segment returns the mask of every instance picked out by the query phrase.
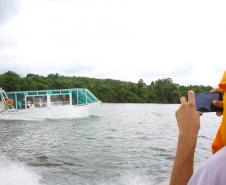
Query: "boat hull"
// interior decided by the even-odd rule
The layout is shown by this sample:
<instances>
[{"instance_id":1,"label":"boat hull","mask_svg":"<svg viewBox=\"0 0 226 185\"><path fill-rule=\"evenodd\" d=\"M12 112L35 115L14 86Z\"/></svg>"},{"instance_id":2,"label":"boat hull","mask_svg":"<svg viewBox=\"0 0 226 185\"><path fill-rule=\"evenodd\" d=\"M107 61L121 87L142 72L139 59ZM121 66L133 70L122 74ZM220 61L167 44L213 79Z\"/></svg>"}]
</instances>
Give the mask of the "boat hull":
<instances>
[{"instance_id":1,"label":"boat hull","mask_svg":"<svg viewBox=\"0 0 226 185\"><path fill-rule=\"evenodd\" d=\"M94 109L95 110L99 108L101 104L100 102L95 102L97 103L93 103L81 106L82 105L73 105L55 106L48 108L49 107L39 108L32 108L20 110L17 110L13 112L2 112L0 115L0 119L7 120L35 120L39 121L45 119L66 119L81 118L91 116Z\"/></svg>"}]
</instances>

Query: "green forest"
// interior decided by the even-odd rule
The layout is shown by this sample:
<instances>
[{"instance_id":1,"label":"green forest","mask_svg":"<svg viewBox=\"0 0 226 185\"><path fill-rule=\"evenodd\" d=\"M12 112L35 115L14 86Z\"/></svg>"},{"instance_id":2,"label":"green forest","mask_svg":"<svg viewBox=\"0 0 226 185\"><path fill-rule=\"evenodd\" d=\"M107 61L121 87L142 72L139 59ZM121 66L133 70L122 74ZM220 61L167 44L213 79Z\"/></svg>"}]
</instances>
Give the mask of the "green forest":
<instances>
[{"instance_id":1,"label":"green forest","mask_svg":"<svg viewBox=\"0 0 226 185\"><path fill-rule=\"evenodd\" d=\"M192 85L186 86L177 84L170 78L159 79L148 84L147 84L141 79L136 83L110 79L100 79L84 77L68 76L64 76L57 73L55 74L49 74L48 76L44 76L35 74L28 74L24 77L12 71L9 71L5 73L0 75L0 85L6 92L13 91L40 90L53 89L81 88L86 88L92 91L100 100L104 102L119 103L178 103L180 96L185 96L190 89L196 92L208 92L213 88L210 86L196 85Z\"/></svg>"}]
</instances>

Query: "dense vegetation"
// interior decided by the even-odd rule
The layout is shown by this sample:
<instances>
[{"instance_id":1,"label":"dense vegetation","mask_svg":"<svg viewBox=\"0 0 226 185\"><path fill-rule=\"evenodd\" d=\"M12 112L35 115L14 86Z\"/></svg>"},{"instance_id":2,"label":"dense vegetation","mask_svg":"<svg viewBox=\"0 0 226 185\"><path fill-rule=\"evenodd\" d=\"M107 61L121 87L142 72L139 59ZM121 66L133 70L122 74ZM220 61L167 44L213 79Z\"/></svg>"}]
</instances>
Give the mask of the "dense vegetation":
<instances>
[{"instance_id":1,"label":"dense vegetation","mask_svg":"<svg viewBox=\"0 0 226 185\"><path fill-rule=\"evenodd\" d=\"M79 88L87 88L93 92L98 98L104 102L111 102L134 103L178 103L179 97L186 95L187 91L191 89L197 92L208 92L213 88L209 86L197 86L189 85L191 86L186 86L175 84L171 78L160 79L152 82L148 85L141 79L136 83L117 80L107 79L99 79L83 77L72 77L64 76L57 74L49 74L47 77L34 74L29 74L28 73L26 77L22 77L16 73L11 71L5 73L0 75L0 86L7 91L14 91L37 90L54 89Z\"/></svg>"}]
</instances>

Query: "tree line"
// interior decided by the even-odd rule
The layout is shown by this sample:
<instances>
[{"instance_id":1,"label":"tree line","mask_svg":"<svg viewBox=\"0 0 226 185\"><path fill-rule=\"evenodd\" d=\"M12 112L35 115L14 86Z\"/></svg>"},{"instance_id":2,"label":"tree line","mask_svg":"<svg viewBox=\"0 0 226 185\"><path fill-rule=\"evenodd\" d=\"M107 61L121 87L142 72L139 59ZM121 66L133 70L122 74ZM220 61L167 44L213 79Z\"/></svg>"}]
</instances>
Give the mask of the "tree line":
<instances>
[{"instance_id":1,"label":"tree line","mask_svg":"<svg viewBox=\"0 0 226 185\"><path fill-rule=\"evenodd\" d=\"M45 76L34 74L27 74L24 78L15 72L9 71L5 73L0 75L0 86L6 91L20 91L35 90L58 89L81 88L87 88L96 95L100 100L104 102L121 103L178 103L180 96L186 96L188 90L192 89L196 92L208 92L213 88L210 86L196 85L192 85L186 86L177 84L170 78L159 79L148 84L147 84L141 79L136 83L110 79L100 79L84 77L80 77L72 76L72 77L60 75L58 73Z\"/></svg>"}]
</instances>

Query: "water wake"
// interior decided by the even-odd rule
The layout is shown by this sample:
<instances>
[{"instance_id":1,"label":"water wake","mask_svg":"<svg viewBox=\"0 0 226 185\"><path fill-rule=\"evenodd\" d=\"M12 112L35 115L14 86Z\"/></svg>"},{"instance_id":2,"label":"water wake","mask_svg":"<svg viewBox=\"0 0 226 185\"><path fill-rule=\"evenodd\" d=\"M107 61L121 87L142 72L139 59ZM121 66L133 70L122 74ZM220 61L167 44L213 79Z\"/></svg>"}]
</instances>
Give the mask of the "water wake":
<instances>
[{"instance_id":1,"label":"water wake","mask_svg":"<svg viewBox=\"0 0 226 185\"><path fill-rule=\"evenodd\" d=\"M31 169L24 165L20 163L11 161L3 157L1 157L0 160L0 184L3 185L43 185L41 182L42 178L37 174L31 170Z\"/></svg>"}]
</instances>

